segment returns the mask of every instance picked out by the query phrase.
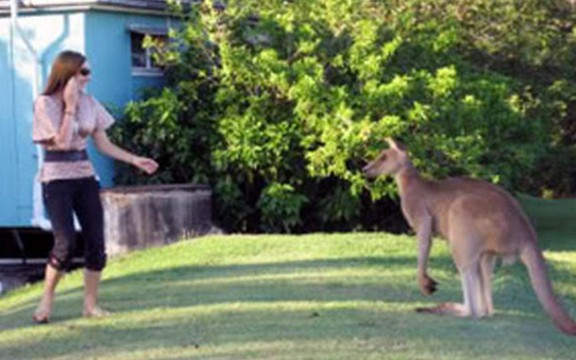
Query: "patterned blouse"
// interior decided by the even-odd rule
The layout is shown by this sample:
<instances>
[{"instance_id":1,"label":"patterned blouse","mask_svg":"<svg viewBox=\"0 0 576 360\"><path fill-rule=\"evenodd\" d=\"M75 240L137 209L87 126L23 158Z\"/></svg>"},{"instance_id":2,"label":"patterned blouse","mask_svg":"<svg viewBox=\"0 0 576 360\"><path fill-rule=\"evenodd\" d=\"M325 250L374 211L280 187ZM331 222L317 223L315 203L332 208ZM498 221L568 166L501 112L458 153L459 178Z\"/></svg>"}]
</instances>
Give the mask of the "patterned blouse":
<instances>
[{"instance_id":1,"label":"patterned blouse","mask_svg":"<svg viewBox=\"0 0 576 360\"><path fill-rule=\"evenodd\" d=\"M79 99L73 124L71 145L69 150L82 150L87 148L87 138L97 130L105 130L113 124L114 120L107 110L92 96L82 94ZM34 143L42 143L54 138L58 132L64 115L64 103L57 95L40 95L34 103L34 115L32 136ZM44 182L61 179L75 179L95 176L95 172L91 162L87 161L57 162L44 162L38 175L39 181ZM55 150L54 146L42 144L45 150Z\"/></svg>"}]
</instances>

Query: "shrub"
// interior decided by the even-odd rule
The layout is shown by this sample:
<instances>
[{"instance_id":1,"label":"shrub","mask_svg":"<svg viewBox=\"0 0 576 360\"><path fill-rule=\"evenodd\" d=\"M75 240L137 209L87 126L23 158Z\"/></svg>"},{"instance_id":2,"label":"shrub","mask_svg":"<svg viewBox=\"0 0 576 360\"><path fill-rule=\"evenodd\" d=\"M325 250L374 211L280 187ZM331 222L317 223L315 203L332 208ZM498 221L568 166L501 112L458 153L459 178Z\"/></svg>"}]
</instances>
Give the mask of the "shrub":
<instances>
[{"instance_id":1,"label":"shrub","mask_svg":"<svg viewBox=\"0 0 576 360\"><path fill-rule=\"evenodd\" d=\"M226 8L203 3L180 15L185 23L182 29L173 33L173 49L162 59L168 63L167 86L159 95L128 105L125 119L116 133L118 141L160 159L162 170L148 182L205 182L214 186L217 217L229 231L274 231L347 230L380 228L372 215L379 207L397 213L395 188L390 180L366 181L359 169L382 148L387 135L407 141L416 165L430 176L441 177L465 174L497 182L515 191L550 189L556 186L533 171L553 152L567 157L569 152L554 150L562 144L563 122L573 114L575 96L553 97L558 88L574 89L572 66L567 66L574 54L570 47L575 38L564 34L554 21L572 21L574 16L559 4L528 1L520 8L517 1L503 0L487 8L490 2L469 0L456 3L447 0L431 3L416 1L291 1L228 1ZM118 179L126 183L143 182L143 178L124 169ZM540 68L554 68L554 76L547 80L530 75ZM521 69L531 69L525 77Z\"/></svg>"}]
</instances>

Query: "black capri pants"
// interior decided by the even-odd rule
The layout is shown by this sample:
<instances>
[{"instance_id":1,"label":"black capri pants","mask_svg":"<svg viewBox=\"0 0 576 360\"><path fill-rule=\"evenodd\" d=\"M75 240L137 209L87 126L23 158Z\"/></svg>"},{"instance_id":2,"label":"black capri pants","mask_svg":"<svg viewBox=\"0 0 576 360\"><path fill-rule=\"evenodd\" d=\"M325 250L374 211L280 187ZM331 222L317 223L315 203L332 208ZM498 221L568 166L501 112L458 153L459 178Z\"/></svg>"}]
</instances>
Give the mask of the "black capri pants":
<instances>
[{"instance_id":1,"label":"black capri pants","mask_svg":"<svg viewBox=\"0 0 576 360\"><path fill-rule=\"evenodd\" d=\"M104 228L103 209L100 197L100 186L98 181L93 177L77 179L54 180L43 184L43 200L52 225L54 240L54 245L49 257L48 264L59 271L69 270L76 247L76 234L74 226L74 212L80 224L84 241L84 254L85 268L92 271L100 271L106 266L106 256L104 238Z\"/></svg>"}]
</instances>

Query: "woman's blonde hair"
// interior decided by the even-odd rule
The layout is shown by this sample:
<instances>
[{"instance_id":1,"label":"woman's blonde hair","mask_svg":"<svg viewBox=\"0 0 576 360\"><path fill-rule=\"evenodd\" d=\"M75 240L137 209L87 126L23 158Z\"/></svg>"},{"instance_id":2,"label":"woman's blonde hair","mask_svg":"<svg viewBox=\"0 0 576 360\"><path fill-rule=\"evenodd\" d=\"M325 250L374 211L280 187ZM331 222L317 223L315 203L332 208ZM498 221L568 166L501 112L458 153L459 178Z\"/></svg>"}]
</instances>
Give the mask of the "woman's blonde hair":
<instances>
[{"instance_id":1,"label":"woman's blonde hair","mask_svg":"<svg viewBox=\"0 0 576 360\"><path fill-rule=\"evenodd\" d=\"M50 95L64 89L69 79L73 77L80 69L86 60L85 56L78 52L67 50L59 53L52 65L51 71L49 76L48 81L43 93L45 95Z\"/></svg>"}]
</instances>

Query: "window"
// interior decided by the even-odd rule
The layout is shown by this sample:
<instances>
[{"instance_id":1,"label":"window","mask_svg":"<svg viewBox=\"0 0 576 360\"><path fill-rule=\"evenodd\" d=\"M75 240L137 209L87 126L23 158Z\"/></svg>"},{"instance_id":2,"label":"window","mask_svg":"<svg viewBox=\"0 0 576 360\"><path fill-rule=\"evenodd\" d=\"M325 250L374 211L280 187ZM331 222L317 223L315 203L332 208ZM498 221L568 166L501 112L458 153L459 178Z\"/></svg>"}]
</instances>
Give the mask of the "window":
<instances>
[{"instance_id":1,"label":"window","mask_svg":"<svg viewBox=\"0 0 576 360\"><path fill-rule=\"evenodd\" d=\"M129 26L131 46L131 61L132 71L134 75L162 75L163 66L157 63L153 56L155 49L146 46L148 37L155 43L161 46L167 43L167 29L162 29L139 26Z\"/></svg>"}]
</instances>

